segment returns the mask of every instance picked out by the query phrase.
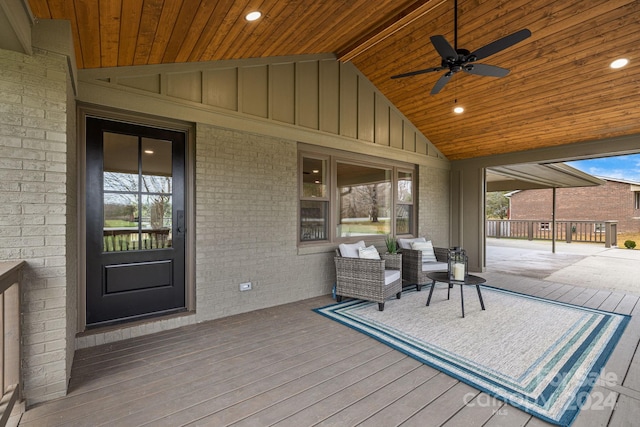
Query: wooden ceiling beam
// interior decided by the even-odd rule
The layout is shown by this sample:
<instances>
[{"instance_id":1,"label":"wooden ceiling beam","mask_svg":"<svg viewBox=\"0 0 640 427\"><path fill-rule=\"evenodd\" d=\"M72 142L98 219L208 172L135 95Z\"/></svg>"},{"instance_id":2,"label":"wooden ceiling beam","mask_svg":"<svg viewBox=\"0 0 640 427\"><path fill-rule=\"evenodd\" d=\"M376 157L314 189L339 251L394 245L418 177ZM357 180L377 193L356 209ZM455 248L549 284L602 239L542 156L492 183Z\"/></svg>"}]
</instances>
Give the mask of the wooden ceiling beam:
<instances>
[{"instance_id":1,"label":"wooden ceiling beam","mask_svg":"<svg viewBox=\"0 0 640 427\"><path fill-rule=\"evenodd\" d=\"M339 52L337 56L339 61L343 62L347 62L351 60L377 44L391 36L402 29L428 14L437 7L446 2L446 0L420 0L409 7L396 16L385 22L371 31L361 38L355 43Z\"/></svg>"}]
</instances>

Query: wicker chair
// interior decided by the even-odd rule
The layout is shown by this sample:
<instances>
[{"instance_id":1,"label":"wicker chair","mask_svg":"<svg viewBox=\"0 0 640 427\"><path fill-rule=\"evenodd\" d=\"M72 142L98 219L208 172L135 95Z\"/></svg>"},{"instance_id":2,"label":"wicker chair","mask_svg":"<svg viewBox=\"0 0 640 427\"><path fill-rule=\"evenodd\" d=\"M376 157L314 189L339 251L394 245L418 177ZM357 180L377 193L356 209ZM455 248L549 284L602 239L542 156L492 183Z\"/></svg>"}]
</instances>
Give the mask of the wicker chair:
<instances>
[{"instance_id":1,"label":"wicker chair","mask_svg":"<svg viewBox=\"0 0 640 427\"><path fill-rule=\"evenodd\" d=\"M403 280L406 286L415 285L417 290L420 291L423 285L431 284L432 280L427 277L428 273L436 271L447 271L448 265L448 248L434 247L434 251L437 262L429 262L423 263L422 258L422 251L411 249L401 248L402 260L402 268Z\"/></svg>"},{"instance_id":2,"label":"wicker chair","mask_svg":"<svg viewBox=\"0 0 640 427\"><path fill-rule=\"evenodd\" d=\"M381 259L377 260L357 258L342 257L337 249L334 260L336 268L336 300L341 303L343 297L347 297L370 301L377 302L379 311L384 311L385 300L395 294L397 299L401 299L402 287L402 256L398 254L381 254ZM393 269L400 273L397 278L385 285L385 276L389 275Z\"/></svg>"}]
</instances>

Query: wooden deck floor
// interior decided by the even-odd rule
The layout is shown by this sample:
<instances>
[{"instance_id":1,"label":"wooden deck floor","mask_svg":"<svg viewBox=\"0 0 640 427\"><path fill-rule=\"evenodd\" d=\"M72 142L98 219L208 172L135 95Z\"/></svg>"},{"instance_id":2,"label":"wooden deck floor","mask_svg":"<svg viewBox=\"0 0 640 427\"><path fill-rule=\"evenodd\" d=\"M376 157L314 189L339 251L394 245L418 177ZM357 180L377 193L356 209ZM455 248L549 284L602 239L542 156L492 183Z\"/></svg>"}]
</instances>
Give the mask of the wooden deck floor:
<instances>
[{"instance_id":1,"label":"wooden deck floor","mask_svg":"<svg viewBox=\"0 0 640 427\"><path fill-rule=\"evenodd\" d=\"M310 311L334 301L326 296L83 350L76 352L68 396L30 409L23 416L19 426L180 426L184 425L237 426L353 426L539 426L547 424L515 408L494 400L469 386L418 362L376 341ZM582 411L573 426L632 426L640 417L640 356L637 351L640 338L640 304L637 296L588 289L496 273L487 273L488 284L556 300L635 315L604 370L618 379L615 386L596 386L591 393L615 398L616 406Z\"/></svg>"}]
</instances>

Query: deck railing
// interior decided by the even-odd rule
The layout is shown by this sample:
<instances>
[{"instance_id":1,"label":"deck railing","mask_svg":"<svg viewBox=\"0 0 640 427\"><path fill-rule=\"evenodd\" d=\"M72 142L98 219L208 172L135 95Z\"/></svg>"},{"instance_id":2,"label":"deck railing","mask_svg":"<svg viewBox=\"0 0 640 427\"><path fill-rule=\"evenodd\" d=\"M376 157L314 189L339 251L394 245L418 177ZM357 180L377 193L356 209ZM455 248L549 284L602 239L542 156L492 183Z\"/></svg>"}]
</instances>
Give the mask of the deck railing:
<instances>
[{"instance_id":1,"label":"deck railing","mask_svg":"<svg viewBox=\"0 0 640 427\"><path fill-rule=\"evenodd\" d=\"M21 271L25 261L12 261L10 262L0 262L0 322L1 326L0 347L0 385L2 385L2 398L0 402L0 426L6 426L14 406L20 398L20 380L21 376L20 365L21 350L20 341L20 288Z\"/></svg>"},{"instance_id":2,"label":"deck railing","mask_svg":"<svg viewBox=\"0 0 640 427\"><path fill-rule=\"evenodd\" d=\"M569 221L556 221L555 241L578 242L584 242L605 243L606 247L617 246L617 221L590 221L573 220ZM551 240L553 236L552 231L552 220L487 220L486 229L487 237L518 239L539 240Z\"/></svg>"}]
</instances>

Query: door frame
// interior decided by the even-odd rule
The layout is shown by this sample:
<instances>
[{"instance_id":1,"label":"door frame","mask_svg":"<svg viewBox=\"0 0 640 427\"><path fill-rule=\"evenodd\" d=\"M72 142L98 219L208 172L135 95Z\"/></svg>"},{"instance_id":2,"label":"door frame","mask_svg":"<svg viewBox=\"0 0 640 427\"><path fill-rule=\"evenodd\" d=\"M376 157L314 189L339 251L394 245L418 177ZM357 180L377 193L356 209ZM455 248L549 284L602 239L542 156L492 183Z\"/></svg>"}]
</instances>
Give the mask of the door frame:
<instances>
[{"instance_id":1,"label":"door frame","mask_svg":"<svg viewBox=\"0 0 640 427\"><path fill-rule=\"evenodd\" d=\"M195 124L187 122L148 115L116 109L91 105L77 102L77 164L78 170L77 177L77 202L78 256L77 273L78 277L77 302L78 313L77 320L77 333L86 332L86 326L86 130L85 121L87 116L145 126L162 128L186 133L185 174L185 220L186 224L185 247L185 295L186 311L177 315L195 314L195 201ZM91 333L98 332L106 328L113 329L125 328L136 324L162 320L163 316L151 318L102 328L92 328ZM177 316L173 314L163 318Z\"/></svg>"}]
</instances>

